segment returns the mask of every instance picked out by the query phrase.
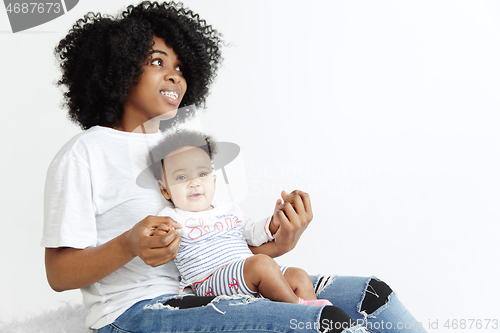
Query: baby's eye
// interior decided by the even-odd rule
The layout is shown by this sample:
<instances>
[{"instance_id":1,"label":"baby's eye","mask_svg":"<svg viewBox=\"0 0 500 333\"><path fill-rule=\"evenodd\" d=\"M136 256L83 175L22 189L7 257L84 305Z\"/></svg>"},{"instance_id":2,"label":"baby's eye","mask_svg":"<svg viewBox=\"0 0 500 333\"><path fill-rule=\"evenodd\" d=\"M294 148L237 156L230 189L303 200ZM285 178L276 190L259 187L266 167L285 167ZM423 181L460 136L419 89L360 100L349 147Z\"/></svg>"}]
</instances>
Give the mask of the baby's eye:
<instances>
[{"instance_id":1,"label":"baby's eye","mask_svg":"<svg viewBox=\"0 0 500 333\"><path fill-rule=\"evenodd\" d=\"M151 64L157 66L162 66L163 64L162 60L160 59L155 59L151 61Z\"/></svg>"},{"instance_id":2,"label":"baby's eye","mask_svg":"<svg viewBox=\"0 0 500 333\"><path fill-rule=\"evenodd\" d=\"M204 177L208 176L208 173L202 172L204 173L200 173L200 177Z\"/></svg>"},{"instance_id":3,"label":"baby's eye","mask_svg":"<svg viewBox=\"0 0 500 333\"><path fill-rule=\"evenodd\" d=\"M182 175L180 176L179 176L175 179L178 180L186 180L186 177Z\"/></svg>"}]
</instances>

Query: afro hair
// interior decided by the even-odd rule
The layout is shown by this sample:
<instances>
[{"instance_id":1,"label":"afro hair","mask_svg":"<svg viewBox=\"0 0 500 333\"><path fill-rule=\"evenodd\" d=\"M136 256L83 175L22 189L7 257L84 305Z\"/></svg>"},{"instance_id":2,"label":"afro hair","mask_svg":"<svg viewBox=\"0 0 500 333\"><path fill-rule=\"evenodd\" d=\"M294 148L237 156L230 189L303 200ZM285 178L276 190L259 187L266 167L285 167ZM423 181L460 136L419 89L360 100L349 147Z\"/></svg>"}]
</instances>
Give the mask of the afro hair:
<instances>
[{"instance_id":1,"label":"afro hair","mask_svg":"<svg viewBox=\"0 0 500 333\"><path fill-rule=\"evenodd\" d=\"M55 50L62 72L58 85L64 87L65 102L69 109L69 117L84 130L96 125L118 127L123 111L123 106L131 87L137 83L142 71L143 64L147 62L153 43L153 35L163 38L168 46L173 48L183 65L183 74L188 88L179 108L176 121L181 122L191 115L185 106L193 105L205 108L205 101L222 60L220 49L222 45L221 35L196 14L179 3L172 2L162 3L145 1L136 6L130 6L117 17L89 13L76 22L66 37L61 40Z\"/></svg>"}]
</instances>

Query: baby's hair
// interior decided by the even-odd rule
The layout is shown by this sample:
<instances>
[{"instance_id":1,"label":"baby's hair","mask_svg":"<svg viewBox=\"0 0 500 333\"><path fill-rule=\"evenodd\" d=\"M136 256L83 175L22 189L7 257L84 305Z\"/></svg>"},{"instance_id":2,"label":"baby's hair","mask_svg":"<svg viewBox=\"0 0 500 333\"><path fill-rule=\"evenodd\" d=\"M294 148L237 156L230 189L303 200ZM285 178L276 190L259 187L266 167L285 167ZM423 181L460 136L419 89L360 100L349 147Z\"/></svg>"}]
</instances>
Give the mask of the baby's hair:
<instances>
[{"instance_id":1,"label":"baby's hair","mask_svg":"<svg viewBox=\"0 0 500 333\"><path fill-rule=\"evenodd\" d=\"M130 6L117 17L90 12L76 22L65 38L61 40L55 50L56 57L59 59L62 76L57 85L65 87L64 96L70 119L78 124L84 130L96 125L118 127L122 116L124 103L130 90L137 82L143 71L142 67L150 57L150 51L153 45L153 34L165 40L166 45L174 49L183 65L183 75L187 83L187 91L181 102L176 119L177 123L183 121L192 114L185 109L181 111L182 107L192 105L204 107L206 98L222 59L220 51L222 44L221 35L196 14L179 3L172 2L162 3L145 1L135 6Z\"/></svg>"},{"instance_id":2,"label":"baby's hair","mask_svg":"<svg viewBox=\"0 0 500 333\"><path fill-rule=\"evenodd\" d=\"M151 150L151 155L157 160L161 160L157 167L153 168L154 177L158 180L162 180L162 173L163 161L165 157L172 152L184 147L198 147L206 152L212 162L214 156L217 152L217 146L214 138L213 137L200 132L187 130L181 130L181 131L168 135L155 146Z\"/></svg>"}]
</instances>

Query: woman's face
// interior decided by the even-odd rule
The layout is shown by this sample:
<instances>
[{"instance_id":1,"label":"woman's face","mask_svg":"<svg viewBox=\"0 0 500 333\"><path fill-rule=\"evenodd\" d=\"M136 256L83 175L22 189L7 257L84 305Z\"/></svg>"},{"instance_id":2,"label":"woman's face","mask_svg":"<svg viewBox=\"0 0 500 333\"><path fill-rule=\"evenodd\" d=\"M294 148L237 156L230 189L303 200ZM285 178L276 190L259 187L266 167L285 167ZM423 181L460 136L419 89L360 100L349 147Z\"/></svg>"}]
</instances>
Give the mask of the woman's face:
<instances>
[{"instance_id":1,"label":"woman's face","mask_svg":"<svg viewBox=\"0 0 500 333\"><path fill-rule=\"evenodd\" d=\"M143 66L143 71L136 85L132 87L124 104L124 110L120 126L124 130L133 130L155 117L159 117L158 120L171 118L175 116L180 103L187 89L187 84L182 74L182 64L174 50L170 47L166 45L164 40L156 36L153 36L154 44L152 48L150 58L147 63Z\"/></svg>"}]
</instances>

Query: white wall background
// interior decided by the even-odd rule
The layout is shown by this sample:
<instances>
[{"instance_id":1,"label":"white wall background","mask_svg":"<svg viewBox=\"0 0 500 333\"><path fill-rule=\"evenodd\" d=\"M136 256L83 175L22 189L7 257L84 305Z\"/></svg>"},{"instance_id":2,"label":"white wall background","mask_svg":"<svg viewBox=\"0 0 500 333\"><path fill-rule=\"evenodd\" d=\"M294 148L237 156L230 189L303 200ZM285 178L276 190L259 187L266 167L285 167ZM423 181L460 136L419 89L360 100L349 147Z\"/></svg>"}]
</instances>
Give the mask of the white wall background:
<instances>
[{"instance_id":1,"label":"white wall background","mask_svg":"<svg viewBox=\"0 0 500 333\"><path fill-rule=\"evenodd\" d=\"M302 189L311 195L315 218L294 251L279 259L280 263L302 267L309 272L367 276L376 275L388 282L423 325L439 320L441 329L447 319L500 319L498 283L500 276L499 262L500 136L500 1L417 0L411 1L273 1L185 0L186 4L223 33L230 46L224 50L225 63L200 120L205 130L215 134L219 140L236 142L242 147L241 164L246 171L248 193L241 206L255 218L269 214L281 189ZM76 20L89 10L115 14L130 2L82 0L74 9L62 17L23 33L11 34L5 10L0 8L0 174L2 186L0 220L0 321L19 319L61 306L63 301L80 302L80 291L56 293L49 288L44 274L43 251L39 246L42 231L44 178L49 162L62 145L81 130L66 119L60 91L52 83L59 77L52 50ZM237 174L237 164L228 167L229 176Z\"/></svg>"}]
</instances>

